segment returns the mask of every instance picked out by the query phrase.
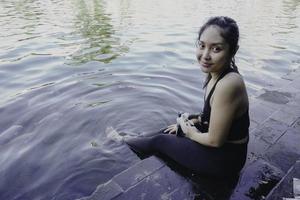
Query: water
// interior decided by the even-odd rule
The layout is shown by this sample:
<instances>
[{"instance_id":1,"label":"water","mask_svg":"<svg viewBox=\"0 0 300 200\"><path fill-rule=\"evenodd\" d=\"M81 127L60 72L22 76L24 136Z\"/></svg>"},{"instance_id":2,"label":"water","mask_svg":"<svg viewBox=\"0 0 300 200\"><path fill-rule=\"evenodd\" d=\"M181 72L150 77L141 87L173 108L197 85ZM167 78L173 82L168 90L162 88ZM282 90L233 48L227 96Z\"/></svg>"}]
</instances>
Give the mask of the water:
<instances>
[{"instance_id":1,"label":"water","mask_svg":"<svg viewBox=\"0 0 300 200\"><path fill-rule=\"evenodd\" d=\"M197 112L201 109L203 92L201 88L205 76L201 72L195 60L195 42L199 26L211 15L227 15L235 18L240 26L241 35L240 48L236 58L240 71L244 76L250 97L263 88L275 90L287 81L279 78L300 66L300 37L300 0L276 0L271 2L266 0L241 1L237 0L222 1L188 0L154 0L150 1L130 0L1 0L0 5L0 87L1 91L0 106L0 199L36 200L41 199L65 200L78 198L89 195L98 185L107 181L114 175L135 163L138 159L126 146L114 140L115 135L111 128L135 135L144 134L161 129L175 120L177 111Z\"/></svg>"}]
</instances>

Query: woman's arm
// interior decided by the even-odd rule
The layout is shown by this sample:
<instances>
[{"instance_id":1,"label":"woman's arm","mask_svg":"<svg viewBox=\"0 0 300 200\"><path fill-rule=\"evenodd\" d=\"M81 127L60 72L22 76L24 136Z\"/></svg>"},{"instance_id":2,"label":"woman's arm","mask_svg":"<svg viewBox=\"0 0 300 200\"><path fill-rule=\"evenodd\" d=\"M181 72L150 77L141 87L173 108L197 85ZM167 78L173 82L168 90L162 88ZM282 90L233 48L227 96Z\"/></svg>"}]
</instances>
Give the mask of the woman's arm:
<instances>
[{"instance_id":1,"label":"woman's arm","mask_svg":"<svg viewBox=\"0 0 300 200\"><path fill-rule=\"evenodd\" d=\"M199 131L193 126L192 122L188 123L184 122L184 120L180 120L180 124L183 131L187 137L199 143L207 146L218 147L222 146L226 141L232 122L236 115L238 109L241 104L245 91L244 85L242 80L239 76L231 75L221 80L215 89L213 101L211 107L211 113L209 129L207 133L199 134Z\"/></svg>"}]
</instances>

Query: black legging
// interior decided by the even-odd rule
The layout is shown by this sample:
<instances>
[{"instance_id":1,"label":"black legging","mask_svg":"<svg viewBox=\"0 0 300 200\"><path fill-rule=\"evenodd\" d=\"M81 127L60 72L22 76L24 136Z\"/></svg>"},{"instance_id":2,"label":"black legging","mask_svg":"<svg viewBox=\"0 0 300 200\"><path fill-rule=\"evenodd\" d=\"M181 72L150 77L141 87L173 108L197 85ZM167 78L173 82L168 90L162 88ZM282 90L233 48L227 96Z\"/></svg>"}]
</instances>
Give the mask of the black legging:
<instances>
[{"instance_id":1,"label":"black legging","mask_svg":"<svg viewBox=\"0 0 300 200\"><path fill-rule=\"evenodd\" d=\"M238 173L244 165L246 159L247 149L247 144L232 144L226 143L221 147L217 148L213 147L208 147L200 144L185 137L178 137L174 135L168 134L162 134L161 131L158 135L147 137L140 137L128 139L124 140L132 149L138 153L149 155L153 155L154 154L159 155L161 154L171 159L180 165L190 170L195 173L205 175L217 177L222 177L231 176Z\"/></svg>"}]
</instances>

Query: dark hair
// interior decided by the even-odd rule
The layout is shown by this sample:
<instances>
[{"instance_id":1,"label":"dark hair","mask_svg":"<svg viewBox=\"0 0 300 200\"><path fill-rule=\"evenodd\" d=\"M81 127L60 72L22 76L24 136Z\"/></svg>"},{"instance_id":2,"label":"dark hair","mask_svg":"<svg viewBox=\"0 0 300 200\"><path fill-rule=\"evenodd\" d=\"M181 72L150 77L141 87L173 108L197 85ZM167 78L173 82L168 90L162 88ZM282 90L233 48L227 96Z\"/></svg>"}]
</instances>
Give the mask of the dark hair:
<instances>
[{"instance_id":1,"label":"dark hair","mask_svg":"<svg viewBox=\"0 0 300 200\"><path fill-rule=\"evenodd\" d=\"M223 16L218 16L216 17L211 17L200 29L198 34L197 43L200 41L200 38L203 32L210 26L218 26L221 30L221 35L225 41L229 44L229 48L231 59L230 67L235 71L238 72L238 69L235 63L235 59L234 57L239 47L238 45L239 35L239 29L237 24L236 21L229 17ZM204 84L204 88L206 87L208 83L211 78L211 74L208 74L207 78Z\"/></svg>"}]
</instances>

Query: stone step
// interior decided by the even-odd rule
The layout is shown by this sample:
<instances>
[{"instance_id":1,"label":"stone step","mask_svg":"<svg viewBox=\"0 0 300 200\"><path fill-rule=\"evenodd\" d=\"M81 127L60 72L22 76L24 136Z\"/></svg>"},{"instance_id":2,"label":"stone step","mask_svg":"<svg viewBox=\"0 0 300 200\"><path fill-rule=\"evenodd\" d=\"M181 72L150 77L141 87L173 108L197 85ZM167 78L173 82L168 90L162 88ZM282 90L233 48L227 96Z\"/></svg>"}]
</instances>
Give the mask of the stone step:
<instances>
[{"instance_id":1,"label":"stone step","mask_svg":"<svg viewBox=\"0 0 300 200\"><path fill-rule=\"evenodd\" d=\"M184 178L175 172L170 169L166 164L156 157L152 156L139 162L126 170L115 176L111 180L106 183L99 185L93 194L88 197L82 198L78 200L109 200L134 199L136 200L141 199L145 200L162 199L172 199L176 200L189 199L194 199L192 189L192 185Z\"/></svg>"},{"instance_id":2,"label":"stone step","mask_svg":"<svg viewBox=\"0 0 300 200\"><path fill-rule=\"evenodd\" d=\"M238 183L231 196L230 200L247 200L260 199L264 199L272 189L281 179L284 175L284 172L279 169L268 162L261 158L259 158L246 165L243 169Z\"/></svg>"},{"instance_id":3,"label":"stone step","mask_svg":"<svg viewBox=\"0 0 300 200\"><path fill-rule=\"evenodd\" d=\"M88 197L82 198L79 200L119 200L128 199L143 200L164 199L168 200L197 199L219 199L222 194L226 194L222 188L226 186L226 182L220 183L220 180L210 180L210 186L206 185L204 181L200 182L195 182L194 179L186 178L171 170L166 164L156 157L152 156L139 162L126 170L115 176L109 181L98 186L94 193ZM239 181L230 199L235 200L259 198L264 198L274 186L283 176L283 172L262 159L258 159L247 165L243 171Z\"/></svg>"},{"instance_id":4,"label":"stone step","mask_svg":"<svg viewBox=\"0 0 300 200\"><path fill-rule=\"evenodd\" d=\"M290 169L277 185L273 189L269 194L266 199L267 200L281 200L284 198L294 198L293 189L293 178L300 178L300 160L298 160Z\"/></svg>"}]
</instances>

